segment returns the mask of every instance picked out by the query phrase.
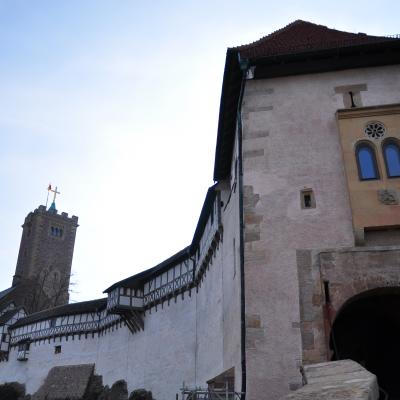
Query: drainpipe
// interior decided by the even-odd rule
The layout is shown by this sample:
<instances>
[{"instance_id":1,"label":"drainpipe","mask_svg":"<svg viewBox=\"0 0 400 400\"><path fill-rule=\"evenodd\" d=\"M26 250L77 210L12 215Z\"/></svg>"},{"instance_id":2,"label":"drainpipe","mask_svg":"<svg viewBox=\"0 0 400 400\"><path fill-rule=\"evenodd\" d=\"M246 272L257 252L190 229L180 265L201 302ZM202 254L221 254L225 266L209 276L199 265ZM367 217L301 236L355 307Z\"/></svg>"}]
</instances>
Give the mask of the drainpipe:
<instances>
[{"instance_id":1,"label":"drainpipe","mask_svg":"<svg viewBox=\"0 0 400 400\"><path fill-rule=\"evenodd\" d=\"M194 374L194 378L196 386L197 386L197 373L198 351L198 333L197 318L198 316L197 311L198 313L197 306L197 299L196 292L194 293L195 303L195 330L194 334L195 346L195 359ZM194 291L195 284L196 270L197 262L197 258L196 256L197 252L196 250L194 257L193 259L193 257L189 255L189 259L193 262L193 289ZM183 391L182 393L182 398L183 396ZM185 386L183 383L183 387ZM177 396L178 398L178 393Z\"/></svg>"},{"instance_id":2,"label":"drainpipe","mask_svg":"<svg viewBox=\"0 0 400 400\"><path fill-rule=\"evenodd\" d=\"M241 111L247 71L249 67L249 63L247 59L242 59L238 52L238 60L240 68L242 72L242 78L237 110L238 148L238 166L239 172L238 176L239 190L239 209L240 231L240 238L239 242L240 252L240 280L241 316L241 367L242 373L241 400L245 400L246 396L246 350L245 346L246 340L245 309L245 281L244 258L244 222L243 199L243 174L242 151L242 122Z\"/></svg>"}]
</instances>

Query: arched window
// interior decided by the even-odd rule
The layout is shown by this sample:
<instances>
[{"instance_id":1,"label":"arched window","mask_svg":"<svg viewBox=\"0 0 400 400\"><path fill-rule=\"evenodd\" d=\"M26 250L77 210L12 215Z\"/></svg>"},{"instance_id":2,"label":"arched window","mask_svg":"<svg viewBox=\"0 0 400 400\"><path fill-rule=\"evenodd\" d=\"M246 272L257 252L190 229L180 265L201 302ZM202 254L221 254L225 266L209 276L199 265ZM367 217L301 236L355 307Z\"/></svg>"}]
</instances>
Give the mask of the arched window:
<instances>
[{"instance_id":1,"label":"arched window","mask_svg":"<svg viewBox=\"0 0 400 400\"><path fill-rule=\"evenodd\" d=\"M379 176L374 148L371 144L364 142L361 143L356 146L356 156L358 168L359 176L360 180L368 180L379 179Z\"/></svg>"},{"instance_id":2,"label":"arched window","mask_svg":"<svg viewBox=\"0 0 400 400\"><path fill-rule=\"evenodd\" d=\"M387 174L388 177L400 177L400 148L398 142L393 139L389 139L383 142L383 153L385 161Z\"/></svg>"}]
</instances>

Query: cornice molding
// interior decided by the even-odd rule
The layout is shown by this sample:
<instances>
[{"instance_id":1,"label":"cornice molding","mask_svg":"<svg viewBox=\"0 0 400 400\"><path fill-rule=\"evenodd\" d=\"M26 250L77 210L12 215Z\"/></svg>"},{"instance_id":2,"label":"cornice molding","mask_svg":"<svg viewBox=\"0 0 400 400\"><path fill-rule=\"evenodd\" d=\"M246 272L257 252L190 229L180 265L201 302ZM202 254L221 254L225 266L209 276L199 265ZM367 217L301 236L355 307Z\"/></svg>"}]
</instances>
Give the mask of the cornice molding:
<instances>
[{"instance_id":1,"label":"cornice molding","mask_svg":"<svg viewBox=\"0 0 400 400\"><path fill-rule=\"evenodd\" d=\"M400 103L395 104L391 104L385 105L364 107L360 107L348 109L341 109L337 111L337 120L359 118L368 117L388 115L400 114Z\"/></svg>"}]
</instances>

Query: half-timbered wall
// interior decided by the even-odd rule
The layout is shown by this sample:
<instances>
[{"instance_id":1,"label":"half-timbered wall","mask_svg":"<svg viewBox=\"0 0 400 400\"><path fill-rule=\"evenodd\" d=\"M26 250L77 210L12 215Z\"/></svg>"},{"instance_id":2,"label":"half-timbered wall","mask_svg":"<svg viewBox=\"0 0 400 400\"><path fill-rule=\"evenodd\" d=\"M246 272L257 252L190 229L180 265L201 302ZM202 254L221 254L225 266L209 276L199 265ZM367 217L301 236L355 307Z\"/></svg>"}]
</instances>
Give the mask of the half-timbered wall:
<instances>
[{"instance_id":1,"label":"half-timbered wall","mask_svg":"<svg viewBox=\"0 0 400 400\"><path fill-rule=\"evenodd\" d=\"M145 306L154 304L169 295L180 291L189 289L193 281L193 259L187 258L186 260L157 275L156 275L144 283L144 304Z\"/></svg>"},{"instance_id":2,"label":"half-timbered wall","mask_svg":"<svg viewBox=\"0 0 400 400\"><path fill-rule=\"evenodd\" d=\"M103 329L97 329L108 317L94 313L59 317L15 328L14 344L26 338L31 338L28 360L18 361L18 346L11 347L8 363L0 363L0 382L15 380L26 384L28 393L33 393L42 383L51 367L58 365L67 365L87 363L96 363L96 373L103 376L104 383L109 385L119 379L127 379L129 391L142 386L150 390L158 400L175 398L183 382L190 386L206 386L207 381L229 369L234 368L237 376L235 382L240 390L240 304L238 300L239 263L234 261L234 240L237 212L237 194L226 190L217 199L224 202L224 209L213 208L213 217L207 223L201 243L208 256L197 282L193 285L194 265L193 257L175 265L144 283L143 297L147 299L143 315L144 329L132 334L122 320ZM140 291L117 288L110 296L109 301L119 296L140 297ZM211 239L220 225L226 225L227 230L216 243ZM214 247L212 253L207 250L207 243ZM55 345L61 346L61 352L55 353ZM121 318L110 313L111 318Z\"/></svg>"},{"instance_id":3,"label":"half-timbered wall","mask_svg":"<svg viewBox=\"0 0 400 400\"><path fill-rule=\"evenodd\" d=\"M9 304L0 311L0 316L13 309L15 309L16 305L12 302Z\"/></svg>"},{"instance_id":4,"label":"half-timbered wall","mask_svg":"<svg viewBox=\"0 0 400 400\"><path fill-rule=\"evenodd\" d=\"M96 332L116 322L119 318L117 315L107 314L105 310L101 312L95 312L71 315L60 316L26 325L11 330L11 345L15 345L19 342L26 340L32 341L52 337L63 335L68 335L74 333Z\"/></svg>"},{"instance_id":5,"label":"half-timbered wall","mask_svg":"<svg viewBox=\"0 0 400 400\"><path fill-rule=\"evenodd\" d=\"M182 261L156 272L142 284L125 281L108 293L107 309L111 312L121 312L121 308L130 307L134 309L147 309L173 296L177 296L197 285L203 273L209 266L213 262L214 254L222 237L221 202L221 194L217 193L211 206L209 212L202 234L195 248L191 250L192 255L188 254L186 258ZM135 288L128 287L135 283Z\"/></svg>"},{"instance_id":6,"label":"half-timbered wall","mask_svg":"<svg viewBox=\"0 0 400 400\"><path fill-rule=\"evenodd\" d=\"M202 271L204 267L207 267L216 240L220 239L215 237L219 232L221 228L222 224L221 219L221 196L219 192L217 192L217 195L214 201L211 209L210 214L201 237L198 246L196 253L195 262L195 278L198 278Z\"/></svg>"},{"instance_id":7,"label":"half-timbered wall","mask_svg":"<svg viewBox=\"0 0 400 400\"><path fill-rule=\"evenodd\" d=\"M16 309L14 314L10 316L11 317L0 326L0 351L3 352L8 353L9 349L11 336L9 331L9 327L14 324L20 319L26 316L25 310L21 308L17 311ZM16 308L12 302L7 308L8 312ZM0 361L4 360L4 356L0 356Z\"/></svg>"},{"instance_id":8,"label":"half-timbered wall","mask_svg":"<svg viewBox=\"0 0 400 400\"><path fill-rule=\"evenodd\" d=\"M127 287L121 287L114 288L108 295L107 302L107 309L111 312L117 307L124 307L136 309L142 309L144 304L143 303L143 289L135 289Z\"/></svg>"}]
</instances>

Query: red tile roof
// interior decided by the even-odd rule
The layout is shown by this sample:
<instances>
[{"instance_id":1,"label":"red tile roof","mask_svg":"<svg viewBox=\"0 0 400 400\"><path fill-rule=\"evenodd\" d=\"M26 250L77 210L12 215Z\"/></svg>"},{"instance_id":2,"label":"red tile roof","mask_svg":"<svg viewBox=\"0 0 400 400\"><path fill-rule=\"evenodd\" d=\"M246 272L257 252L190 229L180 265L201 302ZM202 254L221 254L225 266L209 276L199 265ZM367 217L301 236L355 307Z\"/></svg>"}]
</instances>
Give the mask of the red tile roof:
<instances>
[{"instance_id":1,"label":"red tile roof","mask_svg":"<svg viewBox=\"0 0 400 400\"><path fill-rule=\"evenodd\" d=\"M240 99L241 85L243 78L243 72L241 68L247 65L255 67L254 71L254 79L260 79L301 74L306 74L348 69L400 64L400 37L394 38L387 37L371 36L361 33L352 33L340 31L301 20L297 20L283 28L250 44L231 48L227 50L220 106L217 141L215 157L214 174L214 180L219 181L227 178L230 174L235 134L237 127L236 115ZM249 60L249 64L240 62L240 58Z\"/></svg>"},{"instance_id":2,"label":"red tile roof","mask_svg":"<svg viewBox=\"0 0 400 400\"><path fill-rule=\"evenodd\" d=\"M350 33L328 28L328 27L300 20L297 20L292 23L252 43L232 48L232 50L239 51L242 57L253 59L286 54L292 54L353 46L372 44L400 40L393 38L367 35L363 33Z\"/></svg>"}]
</instances>

